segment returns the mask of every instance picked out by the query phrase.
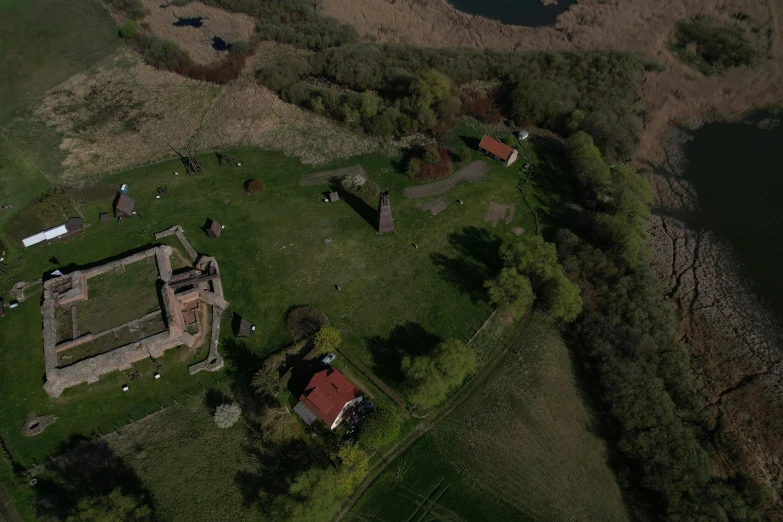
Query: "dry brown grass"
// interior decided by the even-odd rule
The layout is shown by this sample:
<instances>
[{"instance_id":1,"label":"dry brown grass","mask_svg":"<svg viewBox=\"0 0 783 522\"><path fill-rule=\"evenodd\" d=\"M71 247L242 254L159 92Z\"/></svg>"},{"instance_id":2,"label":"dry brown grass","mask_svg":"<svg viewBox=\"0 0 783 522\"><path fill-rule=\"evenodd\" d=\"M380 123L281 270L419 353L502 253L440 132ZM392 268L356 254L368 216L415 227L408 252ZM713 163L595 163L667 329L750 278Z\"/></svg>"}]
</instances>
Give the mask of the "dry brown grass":
<instances>
[{"instance_id":1,"label":"dry brown grass","mask_svg":"<svg viewBox=\"0 0 783 522\"><path fill-rule=\"evenodd\" d=\"M190 57L194 62L205 65L222 60L228 51L216 51L212 46L212 39L216 36L229 43L241 40L249 41L254 31L255 21L252 17L239 13L232 13L197 2L190 3L184 6L167 5L159 0L142 0L149 14L141 22L143 27L156 37L176 42ZM203 25L198 28L189 26L179 27L172 25L180 18L197 18L204 17Z\"/></svg>"},{"instance_id":2,"label":"dry brown grass","mask_svg":"<svg viewBox=\"0 0 783 522\"><path fill-rule=\"evenodd\" d=\"M49 92L33 116L38 120L54 127L64 136L59 148L68 154L62 165L64 180L74 181L172 157L174 149L195 153L245 145L277 150L300 157L304 163L320 163L331 159L369 152L378 148L375 141L352 132L329 120L284 102L272 92L256 83L251 76L260 63L276 53L287 52L284 46L267 43L261 45L242 77L224 86L194 80L150 67L129 49L122 49L111 59L95 70L76 75Z\"/></svg>"}]
</instances>

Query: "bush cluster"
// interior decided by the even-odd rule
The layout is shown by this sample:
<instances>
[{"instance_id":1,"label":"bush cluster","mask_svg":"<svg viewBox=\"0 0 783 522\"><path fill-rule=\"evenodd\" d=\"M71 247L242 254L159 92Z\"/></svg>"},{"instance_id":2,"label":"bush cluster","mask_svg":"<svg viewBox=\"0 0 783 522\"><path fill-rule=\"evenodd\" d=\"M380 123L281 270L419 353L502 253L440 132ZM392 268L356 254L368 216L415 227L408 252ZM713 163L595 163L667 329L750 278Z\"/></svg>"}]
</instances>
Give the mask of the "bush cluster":
<instances>
[{"instance_id":1,"label":"bush cluster","mask_svg":"<svg viewBox=\"0 0 783 522\"><path fill-rule=\"evenodd\" d=\"M698 17L690 20L682 20L678 22L673 45L675 50L686 62L690 62L702 72L708 75L718 73L728 68L743 65L750 65L755 61L756 52L747 40L742 30L738 27L722 26L716 26L705 17ZM696 50L690 50L691 45Z\"/></svg>"},{"instance_id":2,"label":"bush cluster","mask_svg":"<svg viewBox=\"0 0 783 522\"><path fill-rule=\"evenodd\" d=\"M425 182L438 180L448 176L452 173L452 160L449 152L445 147L437 145L429 145L421 149L414 151L410 156L406 173L412 179Z\"/></svg>"}]
</instances>

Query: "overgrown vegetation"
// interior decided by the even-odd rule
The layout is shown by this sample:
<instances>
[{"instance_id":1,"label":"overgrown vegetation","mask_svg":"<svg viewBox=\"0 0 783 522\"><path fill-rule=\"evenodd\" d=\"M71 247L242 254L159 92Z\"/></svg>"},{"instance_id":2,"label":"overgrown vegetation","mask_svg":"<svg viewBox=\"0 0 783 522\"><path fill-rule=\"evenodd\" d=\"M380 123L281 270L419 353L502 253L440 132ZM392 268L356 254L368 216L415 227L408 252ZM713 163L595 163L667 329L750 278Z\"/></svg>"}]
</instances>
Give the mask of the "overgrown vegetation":
<instances>
[{"instance_id":1,"label":"overgrown vegetation","mask_svg":"<svg viewBox=\"0 0 783 522\"><path fill-rule=\"evenodd\" d=\"M558 130L566 130L569 116L578 108L584 116L578 126L591 134L603 152L613 158L629 159L635 151L640 124L637 93L644 65L631 54L612 52L549 52L509 53L463 49L424 49L395 45L352 44L329 48L303 59L275 62L258 72L259 81L282 94L285 99L379 135L401 135L424 130L439 133L453 126L455 115L462 113L474 115L485 121L498 121L502 112L514 119L517 124L528 122ZM453 88L475 80L498 80L502 87L483 94L473 91L461 98ZM368 96L360 93L369 91L373 97L372 110L363 114L361 109ZM323 78L342 88L338 89L311 82L312 77Z\"/></svg>"},{"instance_id":2,"label":"overgrown vegetation","mask_svg":"<svg viewBox=\"0 0 783 522\"><path fill-rule=\"evenodd\" d=\"M420 355L413 357L407 356L403 358L401 368L406 378L406 392L409 399L415 404L424 408L429 408L435 406L444 400L451 390L462 383L465 377L475 369L475 354L460 341L452 339L441 343L429 355Z\"/></svg>"},{"instance_id":3,"label":"overgrown vegetation","mask_svg":"<svg viewBox=\"0 0 783 522\"><path fill-rule=\"evenodd\" d=\"M743 30L737 27L716 25L705 17L697 17L689 20L682 20L678 22L675 34L675 39L671 46L681 59L708 75L719 73L728 68L744 65L751 65L755 60L756 52L746 38Z\"/></svg>"}]
</instances>

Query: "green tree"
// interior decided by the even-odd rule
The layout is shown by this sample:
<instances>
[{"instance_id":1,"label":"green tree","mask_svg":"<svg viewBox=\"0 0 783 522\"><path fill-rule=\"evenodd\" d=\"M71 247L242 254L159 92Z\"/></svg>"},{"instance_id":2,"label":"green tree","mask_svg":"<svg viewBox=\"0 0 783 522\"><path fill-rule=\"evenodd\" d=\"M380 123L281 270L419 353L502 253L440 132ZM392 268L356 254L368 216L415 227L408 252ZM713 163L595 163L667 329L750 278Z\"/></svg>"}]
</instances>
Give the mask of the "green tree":
<instances>
[{"instance_id":1,"label":"green tree","mask_svg":"<svg viewBox=\"0 0 783 522\"><path fill-rule=\"evenodd\" d=\"M595 145L591 136L583 131L579 131L566 140L566 152L576 177L581 186L593 188L597 194L602 195L609 187L611 183L611 171L604 161L599 150Z\"/></svg>"},{"instance_id":2,"label":"green tree","mask_svg":"<svg viewBox=\"0 0 783 522\"><path fill-rule=\"evenodd\" d=\"M506 267L513 267L521 274L528 276L534 285L538 285L552 277L558 264L556 246L551 243L545 242L541 236L529 234L521 237L513 242L504 244L501 250L501 257Z\"/></svg>"},{"instance_id":3,"label":"green tree","mask_svg":"<svg viewBox=\"0 0 783 522\"><path fill-rule=\"evenodd\" d=\"M361 96L361 105L360 112L363 119L369 119L377 115L378 111L378 97L374 95L371 91L365 90Z\"/></svg>"},{"instance_id":4,"label":"green tree","mask_svg":"<svg viewBox=\"0 0 783 522\"><path fill-rule=\"evenodd\" d=\"M317 332L314 337L315 348L320 352L328 352L336 350L341 344L342 340L339 331L335 328L327 325Z\"/></svg>"},{"instance_id":5,"label":"green tree","mask_svg":"<svg viewBox=\"0 0 783 522\"><path fill-rule=\"evenodd\" d=\"M570 281L560 268L554 276L546 282L543 288L542 298L545 304L545 308L550 317L565 323L571 322L578 316L582 309L583 304L579 288L577 284Z\"/></svg>"},{"instance_id":6,"label":"green tree","mask_svg":"<svg viewBox=\"0 0 783 522\"><path fill-rule=\"evenodd\" d=\"M425 148L422 158L424 162L432 164L440 162L440 155L437 147L433 145L430 145Z\"/></svg>"},{"instance_id":7,"label":"green tree","mask_svg":"<svg viewBox=\"0 0 783 522\"><path fill-rule=\"evenodd\" d=\"M78 502L75 513L67 518L66 522L140 522L153 520L153 513L151 507L134 496L124 495L119 488L112 491L109 495L105 496L84 498Z\"/></svg>"},{"instance_id":8,"label":"green tree","mask_svg":"<svg viewBox=\"0 0 783 522\"><path fill-rule=\"evenodd\" d=\"M255 391L260 396L275 396L279 393L281 384L277 369L271 359L267 359L263 365L254 375L251 384Z\"/></svg>"},{"instance_id":9,"label":"green tree","mask_svg":"<svg viewBox=\"0 0 783 522\"><path fill-rule=\"evenodd\" d=\"M401 421L395 410L390 407L381 405L376 407L368 414L362 420L359 426L360 444L365 447L375 449L391 443L398 437L401 427Z\"/></svg>"},{"instance_id":10,"label":"green tree","mask_svg":"<svg viewBox=\"0 0 783 522\"><path fill-rule=\"evenodd\" d=\"M273 520L285 520L289 522L309 522L313 520L332 520L337 513L339 506L337 472L332 468L325 469L314 467L299 474L289 485L287 494L274 496L270 510Z\"/></svg>"},{"instance_id":11,"label":"green tree","mask_svg":"<svg viewBox=\"0 0 783 522\"><path fill-rule=\"evenodd\" d=\"M135 20L126 20L120 28L120 35L124 38L134 38L137 33L137 24Z\"/></svg>"},{"instance_id":12,"label":"green tree","mask_svg":"<svg viewBox=\"0 0 783 522\"><path fill-rule=\"evenodd\" d=\"M415 180L420 170L421 164L421 160L418 158L411 158L408 163L406 170L406 174L410 180Z\"/></svg>"},{"instance_id":13,"label":"green tree","mask_svg":"<svg viewBox=\"0 0 783 522\"><path fill-rule=\"evenodd\" d=\"M529 121L542 126L552 127L562 112L560 88L554 81L530 76L520 81L511 93L511 106L513 118L517 121Z\"/></svg>"},{"instance_id":14,"label":"green tree","mask_svg":"<svg viewBox=\"0 0 783 522\"><path fill-rule=\"evenodd\" d=\"M451 80L445 75L434 69L430 69L422 74L417 81L412 84L411 91L417 106L430 108L435 104L445 100L450 94L452 87Z\"/></svg>"},{"instance_id":15,"label":"green tree","mask_svg":"<svg viewBox=\"0 0 783 522\"><path fill-rule=\"evenodd\" d=\"M345 497L349 495L353 489L362 479L367 474L369 459L367 455L359 446L344 443L340 445L337 455L340 461L337 479L338 486L337 490L340 497Z\"/></svg>"},{"instance_id":16,"label":"green tree","mask_svg":"<svg viewBox=\"0 0 783 522\"><path fill-rule=\"evenodd\" d=\"M585 113L577 108L569 115L566 121L566 128L569 134L573 134L577 133L580 129L581 125L585 118Z\"/></svg>"},{"instance_id":17,"label":"green tree","mask_svg":"<svg viewBox=\"0 0 783 522\"><path fill-rule=\"evenodd\" d=\"M488 290L491 302L497 306L504 306L513 308L518 313L523 313L530 309L535 299L535 295L530 280L525 276L519 273L515 267L507 267L502 269L498 277L493 280L488 281L485 285Z\"/></svg>"},{"instance_id":18,"label":"green tree","mask_svg":"<svg viewBox=\"0 0 783 522\"><path fill-rule=\"evenodd\" d=\"M405 356L402 361L401 368L405 376L406 393L412 402L422 407L427 408L434 406L443 401L450 389L461 384L467 374L475 369L475 353L460 341L452 339L442 342L433 350L432 354L413 357Z\"/></svg>"}]
</instances>

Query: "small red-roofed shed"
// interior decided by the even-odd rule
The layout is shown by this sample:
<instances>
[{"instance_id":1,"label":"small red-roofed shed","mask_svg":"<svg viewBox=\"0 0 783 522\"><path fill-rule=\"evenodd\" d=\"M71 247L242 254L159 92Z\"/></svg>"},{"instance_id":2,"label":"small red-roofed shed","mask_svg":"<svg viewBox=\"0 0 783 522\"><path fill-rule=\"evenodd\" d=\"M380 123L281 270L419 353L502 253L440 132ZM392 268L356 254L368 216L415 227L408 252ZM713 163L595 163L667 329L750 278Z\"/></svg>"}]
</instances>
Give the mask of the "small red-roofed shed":
<instances>
[{"instance_id":1,"label":"small red-roofed shed","mask_svg":"<svg viewBox=\"0 0 783 522\"><path fill-rule=\"evenodd\" d=\"M505 144L500 142L489 136L485 135L479 144L479 150L483 153L497 160L504 164L504 166L508 166L515 162L518 156L518 151L515 149Z\"/></svg>"}]
</instances>

